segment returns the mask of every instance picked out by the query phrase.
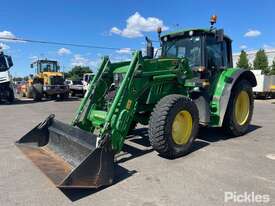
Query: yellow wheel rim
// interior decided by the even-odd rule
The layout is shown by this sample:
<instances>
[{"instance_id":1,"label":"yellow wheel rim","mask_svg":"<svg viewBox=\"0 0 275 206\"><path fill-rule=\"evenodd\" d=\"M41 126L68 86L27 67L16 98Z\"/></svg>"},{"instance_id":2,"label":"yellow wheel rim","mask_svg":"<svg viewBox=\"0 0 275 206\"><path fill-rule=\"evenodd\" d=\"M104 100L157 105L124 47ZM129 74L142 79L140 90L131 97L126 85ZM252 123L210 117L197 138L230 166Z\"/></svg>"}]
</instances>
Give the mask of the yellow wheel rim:
<instances>
[{"instance_id":1,"label":"yellow wheel rim","mask_svg":"<svg viewBox=\"0 0 275 206\"><path fill-rule=\"evenodd\" d=\"M245 91L241 91L238 96L235 103L235 107L234 112L236 120L239 125L242 125L246 123L249 115L250 109L250 101L248 93Z\"/></svg>"},{"instance_id":2,"label":"yellow wheel rim","mask_svg":"<svg viewBox=\"0 0 275 206\"><path fill-rule=\"evenodd\" d=\"M181 110L176 116L173 122L172 127L172 138L175 143L179 145L186 144L188 141L191 135L192 130L193 122L191 114L187 111L185 110Z\"/></svg>"}]
</instances>

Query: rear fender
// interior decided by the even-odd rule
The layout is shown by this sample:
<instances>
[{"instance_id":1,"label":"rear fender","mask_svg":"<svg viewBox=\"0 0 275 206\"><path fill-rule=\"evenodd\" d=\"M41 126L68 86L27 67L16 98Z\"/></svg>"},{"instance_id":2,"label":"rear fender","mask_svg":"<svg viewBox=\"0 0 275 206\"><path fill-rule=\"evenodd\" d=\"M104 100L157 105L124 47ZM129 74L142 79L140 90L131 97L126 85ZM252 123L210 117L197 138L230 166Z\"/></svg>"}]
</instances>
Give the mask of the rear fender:
<instances>
[{"instance_id":1,"label":"rear fender","mask_svg":"<svg viewBox=\"0 0 275 206\"><path fill-rule=\"evenodd\" d=\"M215 127L216 126L222 126L227 107L231 94L231 92L233 88L236 83L243 79L245 79L250 82L252 87L254 87L258 84L254 75L251 71L244 69L234 68L230 68L222 72L217 81L213 92L213 97L210 105L211 113L211 118L210 125Z\"/></svg>"}]
</instances>

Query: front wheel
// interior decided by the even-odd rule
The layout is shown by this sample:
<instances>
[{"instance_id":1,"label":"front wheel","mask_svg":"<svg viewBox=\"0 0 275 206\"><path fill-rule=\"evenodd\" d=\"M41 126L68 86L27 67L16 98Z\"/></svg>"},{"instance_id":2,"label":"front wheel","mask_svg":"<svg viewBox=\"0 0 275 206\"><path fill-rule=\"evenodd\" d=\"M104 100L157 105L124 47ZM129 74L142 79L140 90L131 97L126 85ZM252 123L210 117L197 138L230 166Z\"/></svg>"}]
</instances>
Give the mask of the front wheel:
<instances>
[{"instance_id":1,"label":"front wheel","mask_svg":"<svg viewBox=\"0 0 275 206\"><path fill-rule=\"evenodd\" d=\"M184 96L175 94L176 95L169 95L161 99L156 105L154 109L150 118L148 131L149 135L149 139L152 146L160 155L165 157L172 158L187 154L190 150L191 146L197 135L199 122L199 115L198 110L194 102L190 99Z\"/></svg>"},{"instance_id":2,"label":"front wheel","mask_svg":"<svg viewBox=\"0 0 275 206\"><path fill-rule=\"evenodd\" d=\"M231 135L235 136L239 136L245 134L251 121L253 113L254 103L252 88L251 84L246 80L242 80L236 84L233 88L228 105L223 125L227 132Z\"/></svg>"},{"instance_id":3,"label":"front wheel","mask_svg":"<svg viewBox=\"0 0 275 206\"><path fill-rule=\"evenodd\" d=\"M43 85L41 84L34 84L32 87L32 96L35 102L36 101L41 101L43 96Z\"/></svg>"},{"instance_id":4,"label":"front wheel","mask_svg":"<svg viewBox=\"0 0 275 206\"><path fill-rule=\"evenodd\" d=\"M70 98L69 97L69 92L65 92L65 93L60 94L60 99L62 100Z\"/></svg>"},{"instance_id":5,"label":"front wheel","mask_svg":"<svg viewBox=\"0 0 275 206\"><path fill-rule=\"evenodd\" d=\"M9 103L12 103L13 102L15 98L13 90L10 88L8 94L8 99L7 99Z\"/></svg>"}]
</instances>

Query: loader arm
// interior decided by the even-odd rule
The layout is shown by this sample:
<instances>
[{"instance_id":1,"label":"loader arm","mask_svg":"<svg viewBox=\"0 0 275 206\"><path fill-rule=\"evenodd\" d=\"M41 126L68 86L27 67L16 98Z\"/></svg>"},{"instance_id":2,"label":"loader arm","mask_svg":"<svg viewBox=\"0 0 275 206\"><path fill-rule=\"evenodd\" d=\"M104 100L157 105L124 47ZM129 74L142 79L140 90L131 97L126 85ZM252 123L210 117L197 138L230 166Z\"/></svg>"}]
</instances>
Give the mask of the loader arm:
<instances>
[{"instance_id":1,"label":"loader arm","mask_svg":"<svg viewBox=\"0 0 275 206\"><path fill-rule=\"evenodd\" d=\"M110 62L109 58L108 57L104 57L102 62L97 73L96 74L89 85L87 92L86 92L84 97L81 102L79 107L77 110L75 117L72 122L72 125L75 126L79 126L80 120L84 112L85 111L89 111L90 110L92 105L91 98L94 94L95 92L95 88L99 86L99 80L102 78L102 74L107 70L107 66ZM83 121L85 121L85 118L83 118ZM86 114L85 117L87 114L87 112L84 114ZM83 125L83 122L82 123Z\"/></svg>"},{"instance_id":2,"label":"loader arm","mask_svg":"<svg viewBox=\"0 0 275 206\"><path fill-rule=\"evenodd\" d=\"M105 142L109 139L112 144L112 149L119 152L122 148L124 139L127 134L135 112L136 106L136 95L132 93L133 79L136 70L142 60L142 56L141 52L135 52L127 71L125 74L123 79L116 91L115 96L112 102L109 106L103 105L104 97L107 93L113 82L114 71L117 67L117 65L111 63L108 57L103 58L103 60L96 75L93 79L76 113L76 115L72 123L73 126L76 126L89 132L93 132L98 129L99 135L97 138L97 146ZM101 118L105 122L96 121Z\"/></svg>"}]
</instances>

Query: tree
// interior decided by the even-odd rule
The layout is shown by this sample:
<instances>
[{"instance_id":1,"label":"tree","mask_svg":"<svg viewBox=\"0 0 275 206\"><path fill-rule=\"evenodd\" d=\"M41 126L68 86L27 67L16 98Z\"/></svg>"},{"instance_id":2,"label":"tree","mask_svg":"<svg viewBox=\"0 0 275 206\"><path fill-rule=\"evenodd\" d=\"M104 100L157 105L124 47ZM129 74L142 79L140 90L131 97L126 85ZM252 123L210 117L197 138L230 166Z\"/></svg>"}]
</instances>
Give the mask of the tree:
<instances>
[{"instance_id":1,"label":"tree","mask_svg":"<svg viewBox=\"0 0 275 206\"><path fill-rule=\"evenodd\" d=\"M24 81L22 80L26 81L30 78L27 76L23 77L15 77L14 76L13 81Z\"/></svg>"},{"instance_id":2,"label":"tree","mask_svg":"<svg viewBox=\"0 0 275 206\"><path fill-rule=\"evenodd\" d=\"M76 66L72 68L69 72L65 74L65 77L70 78L72 80L79 80L83 78L83 74L88 73L92 73L92 70L88 67Z\"/></svg>"},{"instance_id":3,"label":"tree","mask_svg":"<svg viewBox=\"0 0 275 206\"><path fill-rule=\"evenodd\" d=\"M237 63L237 67L245 69L249 69L250 67L249 68L249 63L248 59L247 54L244 50L242 50L240 55L239 58L238 62Z\"/></svg>"},{"instance_id":4,"label":"tree","mask_svg":"<svg viewBox=\"0 0 275 206\"><path fill-rule=\"evenodd\" d=\"M263 75L264 74L268 74L269 72L268 59L264 49L260 49L256 54L256 56L254 60L253 65L254 69L257 69L262 70Z\"/></svg>"},{"instance_id":5,"label":"tree","mask_svg":"<svg viewBox=\"0 0 275 206\"><path fill-rule=\"evenodd\" d=\"M269 74L271 75L275 75L275 57L272 63L271 69Z\"/></svg>"}]
</instances>

